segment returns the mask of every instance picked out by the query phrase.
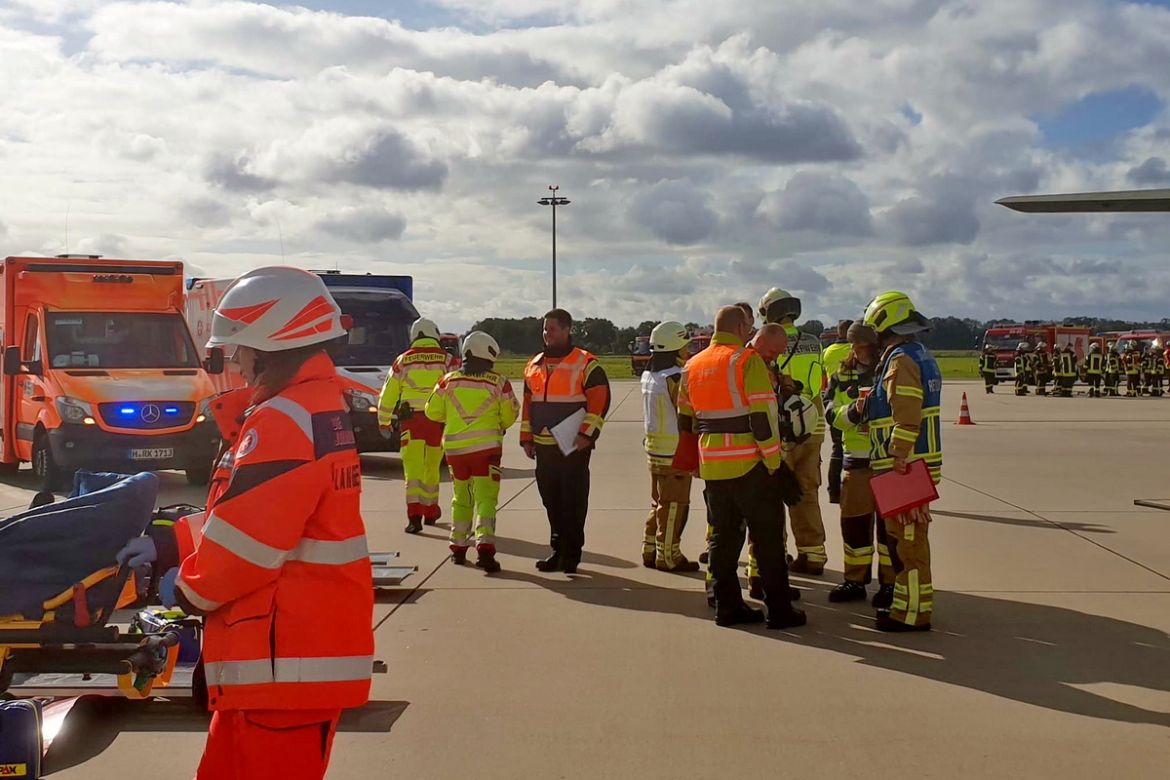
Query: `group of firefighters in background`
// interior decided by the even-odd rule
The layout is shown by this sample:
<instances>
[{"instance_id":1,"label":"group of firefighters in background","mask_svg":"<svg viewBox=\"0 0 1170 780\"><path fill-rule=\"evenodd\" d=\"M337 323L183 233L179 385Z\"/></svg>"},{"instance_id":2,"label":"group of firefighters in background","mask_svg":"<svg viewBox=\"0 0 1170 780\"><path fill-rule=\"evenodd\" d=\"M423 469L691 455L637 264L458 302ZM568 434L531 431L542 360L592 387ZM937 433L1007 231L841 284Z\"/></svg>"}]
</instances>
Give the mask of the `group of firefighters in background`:
<instances>
[{"instance_id":1,"label":"group of firefighters in background","mask_svg":"<svg viewBox=\"0 0 1170 780\"><path fill-rule=\"evenodd\" d=\"M1123 350L1118 350L1115 341L1107 342L1103 353L1099 342L1092 343L1084 360L1079 361L1072 345L1058 346L1049 354L1047 345L1039 344L1034 347L1027 341L1020 341L1014 355L1015 395L1029 395L1029 386L1034 386L1036 394L1071 398L1077 378L1087 385L1089 397L1119 397L1123 377L1126 397L1148 396L1159 397L1164 394L1163 383L1170 369L1170 346L1165 346L1158 338L1143 351L1137 342L1132 342ZM986 393L991 394L996 383L997 359L992 345L987 345L981 358L980 371L984 378ZM1047 387L1051 382L1054 386L1050 394Z\"/></svg>"}]
</instances>

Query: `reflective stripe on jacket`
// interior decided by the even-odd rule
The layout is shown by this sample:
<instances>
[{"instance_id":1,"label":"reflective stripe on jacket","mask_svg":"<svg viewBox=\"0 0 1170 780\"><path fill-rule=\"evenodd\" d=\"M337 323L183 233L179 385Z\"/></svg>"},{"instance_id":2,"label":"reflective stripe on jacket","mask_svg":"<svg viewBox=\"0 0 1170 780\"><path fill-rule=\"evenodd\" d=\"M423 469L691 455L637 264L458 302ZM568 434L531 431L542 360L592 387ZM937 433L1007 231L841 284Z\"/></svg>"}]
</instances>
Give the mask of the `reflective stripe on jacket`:
<instances>
[{"instance_id":1,"label":"reflective stripe on jacket","mask_svg":"<svg viewBox=\"0 0 1170 780\"><path fill-rule=\"evenodd\" d=\"M1090 353L1087 359L1086 368L1086 374L1091 375L1101 375L1103 372L1103 362L1102 355L1098 353Z\"/></svg>"},{"instance_id":2,"label":"reflective stripe on jacket","mask_svg":"<svg viewBox=\"0 0 1170 780\"><path fill-rule=\"evenodd\" d=\"M655 372L645 371L641 378L641 392L643 405L644 437L643 444L650 463L654 465L670 466L679 444L679 433L677 409L677 400L683 367L673 366L664 370Z\"/></svg>"},{"instance_id":3,"label":"reflective stripe on jacket","mask_svg":"<svg viewBox=\"0 0 1170 780\"><path fill-rule=\"evenodd\" d=\"M508 379L495 372L473 375L467 374L460 370L452 372L443 377L426 403L425 412L428 419L444 424L443 447L449 454L463 454L502 449L503 433L516 422L519 412L519 405Z\"/></svg>"},{"instance_id":4,"label":"reflective stripe on jacket","mask_svg":"<svg viewBox=\"0 0 1170 780\"><path fill-rule=\"evenodd\" d=\"M689 360L684 368L678 406L681 429L699 433L699 475L706 480L734 479L746 474L762 461L768 469L779 469L781 447L777 414L777 400L766 365L756 351L729 334L716 333L708 347Z\"/></svg>"},{"instance_id":5,"label":"reflective stripe on jacket","mask_svg":"<svg viewBox=\"0 0 1170 780\"><path fill-rule=\"evenodd\" d=\"M577 411L585 410L586 414L579 428L579 433L595 439L599 436L610 401L610 391L606 375L600 364L593 355L574 346L564 358L554 358L544 353L536 355L526 366L524 376L524 395L520 436L521 442L533 441L537 444L555 446L556 442L549 431Z\"/></svg>"},{"instance_id":6,"label":"reflective stripe on jacket","mask_svg":"<svg viewBox=\"0 0 1170 780\"><path fill-rule=\"evenodd\" d=\"M402 402L408 404L412 410L422 413L427 400L439 381L452 368L452 358L436 340L424 337L415 340L409 349L400 355L393 363L379 398L378 425L389 426L393 421Z\"/></svg>"},{"instance_id":7,"label":"reflective stripe on jacket","mask_svg":"<svg viewBox=\"0 0 1170 780\"><path fill-rule=\"evenodd\" d=\"M842 432L843 466L846 470L868 467L870 453L870 441L868 425L855 425L849 422L847 412L852 403L860 397L863 389L867 391L873 386L873 370L843 364L830 381L829 387L825 394L826 419L832 427Z\"/></svg>"},{"instance_id":8,"label":"reflective stripe on jacket","mask_svg":"<svg viewBox=\"0 0 1170 780\"><path fill-rule=\"evenodd\" d=\"M941 480L942 454L940 412L942 378L936 361L927 349L918 341L910 341L888 349L875 374L880 377L866 403L866 418L870 427L871 451L871 467L876 474L892 470L894 456L904 457L909 461L924 459L936 484Z\"/></svg>"},{"instance_id":9,"label":"reflective stripe on jacket","mask_svg":"<svg viewBox=\"0 0 1170 780\"><path fill-rule=\"evenodd\" d=\"M184 607L206 614L203 652L211 709L299 709L356 707L368 700L374 643L371 627L373 600L371 569L360 509L361 470L349 417L332 361L324 353L308 360L285 390L259 403L247 417L232 455L230 480L224 489L212 488L201 534L189 534L197 549L182 562L176 590Z\"/></svg>"}]
</instances>

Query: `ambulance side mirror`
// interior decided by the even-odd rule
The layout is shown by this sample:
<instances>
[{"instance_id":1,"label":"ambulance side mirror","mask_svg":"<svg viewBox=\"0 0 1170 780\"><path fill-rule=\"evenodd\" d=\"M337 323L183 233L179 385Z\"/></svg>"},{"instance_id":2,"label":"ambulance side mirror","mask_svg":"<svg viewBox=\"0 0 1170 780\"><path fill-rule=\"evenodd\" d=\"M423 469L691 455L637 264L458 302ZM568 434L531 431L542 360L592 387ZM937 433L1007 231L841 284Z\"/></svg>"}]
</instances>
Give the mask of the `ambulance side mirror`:
<instances>
[{"instance_id":1,"label":"ambulance side mirror","mask_svg":"<svg viewBox=\"0 0 1170 780\"><path fill-rule=\"evenodd\" d=\"M225 360L222 348L217 347L213 347L208 350L208 355L204 362L204 368L207 373L213 375L220 375L224 373L225 367Z\"/></svg>"},{"instance_id":2,"label":"ambulance side mirror","mask_svg":"<svg viewBox=\"0 0 1170 780\"><path fill-rule=\"evenodd\" d=\"M17 346L10 346L4 349L3 360L3 372L5 376L16 376L24 373L21 358L21 349Z\"/></svg>"}]
</instances>

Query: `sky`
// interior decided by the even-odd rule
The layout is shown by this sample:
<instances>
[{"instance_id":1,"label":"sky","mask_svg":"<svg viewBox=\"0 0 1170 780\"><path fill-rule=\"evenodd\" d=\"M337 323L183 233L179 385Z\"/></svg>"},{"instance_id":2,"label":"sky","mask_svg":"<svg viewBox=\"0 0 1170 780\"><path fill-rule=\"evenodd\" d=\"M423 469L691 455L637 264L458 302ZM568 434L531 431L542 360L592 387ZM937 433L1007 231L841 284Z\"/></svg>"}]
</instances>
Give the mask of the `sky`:
<instances>
[{"instance_id":1,"label":"sky","mask_svg":"<svg viewBox=\"0 0 1170 780\"><path fill-rule=\"evenodd\" d=\"M1170 316L1170 215L1020 215L993 204L1001 196L1039 192L1170 187L1170 3L1105 0L607 0L322 0L304 3L0 0L0 255L82 252L124 257L184 259L193 275L228 277L268 264L414 275L418 307L446 330L463 330L480 318L537 315L550 306L550 210L537 204L552 183L573 203L558 211L558 302L578 316L603 316L623 325L658 319L709 322L716 307L782 286L801 297L806 318L853 317L881 289L905 289L926 315L1034 319L1084 315L1149 320Z\"/></svg>"}]
</instances>

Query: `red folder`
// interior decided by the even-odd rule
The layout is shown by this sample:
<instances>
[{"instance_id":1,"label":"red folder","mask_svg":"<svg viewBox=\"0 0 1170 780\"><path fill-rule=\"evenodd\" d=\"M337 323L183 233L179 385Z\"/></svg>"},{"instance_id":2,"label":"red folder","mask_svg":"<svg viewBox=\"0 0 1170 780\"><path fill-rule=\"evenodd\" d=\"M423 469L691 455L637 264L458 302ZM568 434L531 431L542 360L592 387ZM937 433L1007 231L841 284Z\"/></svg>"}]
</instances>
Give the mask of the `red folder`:
<instances>
[{"instance_id":1,"label":"red folder","mask_svg":"<svg viewBox=\"0 0 1170 780\"><path fill-rule=\"evenodd\" d=\"M870 485L879 514L883 517L893 517L938 499L939 494L924 460L918 460L910 463L907 473L903 474L893 471L871 478Z\"/></svg>"}]
</instances>

